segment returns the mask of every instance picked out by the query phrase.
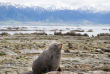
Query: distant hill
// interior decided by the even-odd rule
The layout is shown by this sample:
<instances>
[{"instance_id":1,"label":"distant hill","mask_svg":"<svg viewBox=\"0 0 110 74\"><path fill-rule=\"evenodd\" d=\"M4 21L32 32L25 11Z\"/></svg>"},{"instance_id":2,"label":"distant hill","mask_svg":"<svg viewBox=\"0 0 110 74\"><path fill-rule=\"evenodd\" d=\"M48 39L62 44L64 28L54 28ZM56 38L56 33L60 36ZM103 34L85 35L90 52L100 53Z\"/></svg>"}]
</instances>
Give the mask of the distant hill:
<instances>
[{"instance_id":1,"label":"distant hill","mask_svg":"<svg viewBox=\"0 0 110 74\"><path fill-rule=\"evenodd\" d=\"M0 21L14 20L19 21L34 21L49 22L67 22L82 23L89 23L104 24L110 24L110 12L93 12L89 10L85 10L85 11L80 9L76 10L63 9L59 9L53 10L51 8L49 9L45 9L41 7L26 7L18 6L17 4L17 7L12 5L11 5L0 4Z\"/></svg>"}]
</instances>

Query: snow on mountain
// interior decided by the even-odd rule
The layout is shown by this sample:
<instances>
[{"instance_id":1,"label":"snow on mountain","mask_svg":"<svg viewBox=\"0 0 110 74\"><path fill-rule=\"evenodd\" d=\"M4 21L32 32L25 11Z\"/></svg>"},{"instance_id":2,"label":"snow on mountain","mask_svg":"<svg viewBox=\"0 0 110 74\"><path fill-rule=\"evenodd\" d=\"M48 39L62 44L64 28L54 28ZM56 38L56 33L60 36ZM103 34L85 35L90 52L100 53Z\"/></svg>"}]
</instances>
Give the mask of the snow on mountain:
<instances>
[{"instance_id":1,"label":"snow on mountain","mask_svg":"<svg viewBox=\"0 0 110 74\"><path fill-rule=\"evenodd\" d=\"M38 4L34 3L36 4L32 3L33 4L29 3L21 3L13 2L15 3L9 2L0 2L0 6L8 6L6 7L11 6L13 6L17 8L26 8L27 7L34 8L34 10L39 7L44 8L44 9L53 11L56 10L75 10L86 11L90 11L95 13L96 12L101 12L99 10L92 6L91 5L87 6L82 6L78 8L74 7L71 5L64 3L60 1L56 1L56 2L52 4L50 3L45 4L43 3ZM108 12L110 11L106 11L104 12ZM103 13L103 10L102 11Z\"/></svg>"},{"instance_id":2,"label":"snow on mountain","mask_svg":"<svg viewBox=\"0 0 110 74\"><path fill-rule=\"evenodd\" d=\"M0 2L0 21L10 20L23 21L41 21L46 22L44 21L49 22L74 22L78 23L83 22L85 23L89 22L103 24L110 24L110 20L109 22L110 16L110 12L108 8L108 11L104 11L102 8L102 11L98 10L94 5L87 5L89 6L85 5L79 6L74 7L70 4L59 1L56 1L53 3L48 2L46 3L41 2L43 3L25 3L13 2L15 3L9 2Z\"/></svg>"},{"instance_id":3,"label":"snow on mountain","mask_svg":"<svg viewBox=\"0 0 110 74\"><path fill-rule=\"evenodd\" d=\"M110 12L110 0L82 0L84 1L80 0L0 0L0 5L6 5L4 4L8 5L12 5L18 8L21 7L22 8L29 7L33 7L35 10L37 7L41 7L48 10L66 10L64 9L73 10L79 10L79 9L83 11L85 11L89 10L95 12Z\"/></svg>"},{"instance_id":4,"label":"snow on mountain","mask_svg":"<svg viewBox=\"0 0 110 74\"><path fill-rule=\"evenodd\" d=\"M53 5L54 4L45 4L47 5L43 4L38 5L40 4L36 5L37 4L30 4L24 3L26 4L13 3L9 2L11 3L2 3L1 1L0 6L15 6L17 8L21 8L19 7L23 8L28 7L34 7L32 8L37 7L42 7L42 8L55 10L60 9L60 10L67 9L73 9L72 6L69 5L61 2L57 2Z\"/></svg>"}]
</instances>

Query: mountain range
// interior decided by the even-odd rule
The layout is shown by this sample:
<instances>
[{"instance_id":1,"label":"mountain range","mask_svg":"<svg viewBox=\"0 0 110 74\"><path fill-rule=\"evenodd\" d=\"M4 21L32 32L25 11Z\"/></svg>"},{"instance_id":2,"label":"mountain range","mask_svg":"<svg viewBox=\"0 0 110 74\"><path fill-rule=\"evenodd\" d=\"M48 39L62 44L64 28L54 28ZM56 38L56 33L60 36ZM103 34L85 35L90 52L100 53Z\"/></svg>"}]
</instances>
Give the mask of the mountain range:
<instances>
[{"instance_id":1,"label":"mountain range","mask_svg":"<svg viewBox=\"0 0 110 74\"><path fill-rule=\"evenodd\" d=\"M34 6L25 6L17 4L5 3L0 3L0 21L16 20L17 21L34 21L49 22L64 22L79 23L88 23L103 24L110 24L110 12L94 12L94 10L95 8L90 7L92 8L83 7L76 10L74 9L68 9L67 7L63 8L65 7L60 8L56 7L57 8L50 6L52 7L44 8L46 7Z\"/></svg>"}]
</instances>

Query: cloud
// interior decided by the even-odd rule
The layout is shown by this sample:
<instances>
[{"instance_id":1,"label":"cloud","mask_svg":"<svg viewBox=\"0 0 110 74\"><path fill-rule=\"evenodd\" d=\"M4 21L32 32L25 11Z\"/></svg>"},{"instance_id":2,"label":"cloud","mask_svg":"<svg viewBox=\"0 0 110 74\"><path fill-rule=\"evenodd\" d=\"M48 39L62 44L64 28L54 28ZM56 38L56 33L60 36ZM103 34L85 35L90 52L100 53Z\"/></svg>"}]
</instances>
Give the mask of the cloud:
<instances>
[{"instance_id":1,"label":"cloud","mask_svg":"<svg viewBox=\"0 0 110 74\"><path fill-rule=\"evenodd\" d=\"M80 9L86 10L87 9L94 10L95 12L106 11L110 11L110 0L0 0L0 2L6 2L17 3L27 5L31 5L45 7L43 8L53 7L53 9L56 8L60 9L60 8L75 9L75 10Z\"/></svg>"}]
</instances>

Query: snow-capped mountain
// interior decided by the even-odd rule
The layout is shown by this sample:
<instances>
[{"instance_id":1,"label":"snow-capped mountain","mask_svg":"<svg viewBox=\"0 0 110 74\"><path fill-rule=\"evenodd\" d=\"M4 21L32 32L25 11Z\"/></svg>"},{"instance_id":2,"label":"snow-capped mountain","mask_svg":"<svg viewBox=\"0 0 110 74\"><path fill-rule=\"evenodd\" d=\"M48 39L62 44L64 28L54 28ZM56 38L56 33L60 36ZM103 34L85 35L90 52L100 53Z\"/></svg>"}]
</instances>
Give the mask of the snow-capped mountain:
<instances>
[{"instance_id":1,"label":"snow-capped mountain","mask_svg":"<svg viewBox=\"0 0 110 74\"><path fill-rule=\"evenodd\" d=\"M44 9L52 11L53 9L53 11L56 10L79 10L84 11L88 10L94 12L94 13L97 12L97 9L93 8L95 7L89 6L84 6L77 8L74 7L65 3L63 3L59 1L60 2L56 2L53 4L49 4L49 3L45 5L46 4L39 4L41 5L37 4L25 4L13 3L9 2L9 3L0 2L0 6L8 6L6 7L11 6L18 8L28 8L26 7L30 8L34 8L35 9L40 7Z\"/></svg>"},{"instance_id":2,"label":"snow-capped mountain","mask_svg":"<svg viewBox=\"0 0 110 74\"><path fill-rule=\"evenodd\" d=\"M0 0L1 3L6 3L4 4L12 5L18 7L32 7L36 8L37 7L41 7L45 9L52 10L60 10L58 9L62 10L66 9L71 10L76 10L80 9L84 11L87 10L94 12L110 12L110 1L108 0L82 0L84 1L78 0Z\"/></svg>"},{"instance_id":3,"label":"snow-capped mountain","mask_svg":"<svg viewBox=\"0 0 110 74\"><path fill-rule=\"evenodd\" d=\"M83 6L79 8L75 9L76 8L72 6L65 3L59 2L57 2L53 4L45 4L47 5L43 4L42 5L36 4L38 5L34 4L26 4L12 3L8 2L10 3L2 3L4 2L0 3L0 21L6 20L10 20L25 21L36 21L51 22L75 22L79 23L80 22L82 23L89 22L103 24L110 24L110 13L109 11L101 12L95 12L98 11L96 8L89 6L88 7L84 6Z\"/></svg>"}]
</instances>

